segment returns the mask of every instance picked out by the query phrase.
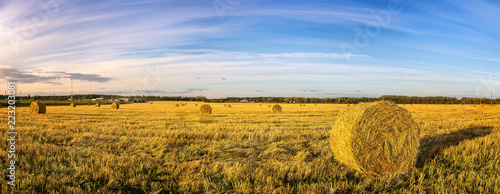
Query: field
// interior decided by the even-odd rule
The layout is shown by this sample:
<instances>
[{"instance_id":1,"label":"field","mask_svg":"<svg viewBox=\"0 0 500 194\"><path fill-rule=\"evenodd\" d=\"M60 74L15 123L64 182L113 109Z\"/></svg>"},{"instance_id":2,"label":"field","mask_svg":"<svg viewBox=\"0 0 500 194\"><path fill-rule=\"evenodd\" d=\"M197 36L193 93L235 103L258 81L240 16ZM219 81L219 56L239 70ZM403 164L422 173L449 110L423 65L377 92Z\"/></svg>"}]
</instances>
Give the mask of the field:
<instances>
[{"instance_id":1,"label":"field","mask_svg":"<svg viewBox=\"0 0 500 194\"><path fill-rule=\"evenodd\" d=\"M381 192L411 193L418 192L455 193L500 193L500 106L477 107L454 105L400 105L409 110L421 127L421 152L414 171L404 174L378 177L364 176L336 162L329 145L331 128L337 116L348 105L324 104L307 104L303 106L296 104L282 104L283 112L279 114L272 114L270 104L248 103L233 103L231 108L218 104L210 104L213 110L211 115L203 115L199 113L200 102L189 102L184 106L175 107L175 104L185 102L153 102L121 105L119 110L112 110L108 104L99 108L92 106L47 106L47 114L29 115L27 107L17 108L16 124L18 132L16 190L26 193L45 193L49 192L74 193L113 193L117 192L152 193L227 193L324 193ZM0 143L0 160L2 169L7 169L7 143ZM1 139L6 140L7 111L5 107L0 109L2 128ZM5 179L0 179L2 193L14 192L7 184ZM2 176L6 177L7 171L2 170Z\"/></svg>"}]
</instances>

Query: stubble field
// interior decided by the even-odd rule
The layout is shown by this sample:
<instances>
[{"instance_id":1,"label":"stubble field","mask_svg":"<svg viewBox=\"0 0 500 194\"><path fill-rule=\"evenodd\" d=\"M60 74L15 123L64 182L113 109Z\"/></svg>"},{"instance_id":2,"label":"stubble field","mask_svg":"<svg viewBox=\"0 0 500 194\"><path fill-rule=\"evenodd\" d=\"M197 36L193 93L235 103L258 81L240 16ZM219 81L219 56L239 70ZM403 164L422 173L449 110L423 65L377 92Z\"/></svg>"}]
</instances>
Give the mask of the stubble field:
<instances>
[{"instance_id":1,"label":"stubble field","mask_svg":"<svg viewBox=\"0 0 500 194\"><path fill-rule=\"evenodd\" d=\"M283 112L275 115L267 103L232 103L230 109L222 103L211 105L213 110L211 115L201 115L199 109L203 102L153 102L121 105L119 110L112 110L108 104L99 108L92 106L47 106L47 114L29 115L27 107L16 108L17 139L17 183L15 188L8 187L5 178L0 180L0 187L3 193L19 192L32 193L60 192L65 193L113 193L117 192L152 193L273 193L326 193L377 192L500 193L500 106L477 107L454 105L400 105L409 110L421 128L420 153L415 170L405 174L378 177L364 176L336 162L329 143L331 130L337 115L348 105L324 104L281 104ZM7 169L7 108L0 108L1 133L0 160L2 169ZM7 170L1 170L3 178L7 175ZM184 106L175 107L179 103L188 103Z\"/></svg>"}]
</instances>

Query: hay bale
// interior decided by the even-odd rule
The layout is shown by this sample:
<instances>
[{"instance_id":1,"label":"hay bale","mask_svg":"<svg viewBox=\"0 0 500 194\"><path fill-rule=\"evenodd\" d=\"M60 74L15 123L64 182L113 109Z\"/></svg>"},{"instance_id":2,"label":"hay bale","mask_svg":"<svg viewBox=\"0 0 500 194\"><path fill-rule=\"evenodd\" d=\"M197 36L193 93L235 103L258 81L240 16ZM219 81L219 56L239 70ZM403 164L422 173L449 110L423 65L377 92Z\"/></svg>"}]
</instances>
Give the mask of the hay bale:
<instances>
[{"instance_id":1,"label":"hay bale","mask_svg":"<svg viewBox=\"0 0 500 194\"><path fill-rule=\"evenodd\" d=\"M76 106L73 102L72 104L71 102L70 107L76 107Z\"/></svg>"},{"instance_id":2,"label":"hay bale","mask_svg":"<svg viewBox=\"0 0 500 194\"><path fill-rule=\"evenodd\" d=\"M334 153L335 159L341 163L365 174L376 175L380 175L396 173L404 173L413 168L419 151L419 127L407 110L391 102L382 101L371 103L362 103L344 110L338 117L331 133L331 147Z\"/></svg>"},{"instance_id":3,"label":"hay bale","mask_svg":"<svg viewBox=\"0 0 500 194\"><path fill-rule=\"evenodd\" d=\"M46 107L44 103L40 102L32 102L30 105L30 110L29 108L30 114L42 114L46 113Z\"/></svg>"},{"instance_id":4,"label":"hay bale","mask_svg":"<svg viewBox=\"0 0 500 194\"><path fill-rule=\"evenodd\" d=\"M282 107L279 105L274 105L272 108L272 112L274 113L278 113L282 112Z\"/></svg>"},{"instance_id":5,"label":"hay bale","mask_svg":"<svg viewBox=\"0 0 500 194\"><path fill-rule=\"evenodd\" d=\"M203 104L200 108L201 113L206 114L210 114L212 113L212 109L210 105L206 104Z\"/></svg>"},{"instance_id":6,"label":"hay bale","mask_svg":"<svg viewBox=\"0 0 500 194\"><path fill-rule=\"evenodd\" d=\"M198 104L195 104L195 106L198 106Z\"/></svg>"},{"instance_id":7,"label":"hay bale","mask_svg":"<svg viewBox=\"0 0 500 194\"><path fill-rule=\"evenodd\" d=\"M273 107L270 105L268 105L268 107Z\"/></svg>"},{"instance_id":8,"label":"hay bale","mask_svg":"<svg viewBox=\"0 0 500 194\"><path fill-rule=\"evenodd\" d=\"M261 106L262 106L262 104L258 105Z\"/></svg>"},{"instance_id":9,"label":"hay bale","mask_svg":"<svg viewBox=\"0 0 500 194\"><path fill-rule=\"evenodd\" d=\"M225 103L224 106L227 106Z\"/></svg>"},{"instance_id":10,"label":"hay bale","mask_svg":"<svg viewBox=\"0 0 500 194\"><path fill-rule=\"evenodd\" d=\"M114 103L112 104L111 105L111 109L119 109L119 105L121 104L117 103Z\"/></svg>"},{"instance_id":11,"label":"hay bale","mask_svg":"<svg viewBox=\"0 0 500 194\"><path fill-rule=\"evenodd\" d=\"M177 104L174 106L178 107L181 105Z\"/></svg>"},{"instance_id":12,"label":"hay bale","mask_svg":"<svg viewBox=\"0 0 500 194\"><path fill-rule=\"evenodd\" d=\"M100 107L100 105L101 104L97 103L96 102L95 107Z\"/></svg>"},{"instance_id":13,"label":"hay bale","mask_svg":"<svg viewBox=\"0 0 500 194\"><path fill-rule=\"evenodd\" d=\"M227 105L228 108L232 108L232 105Z\"/></svg>"}]
</instances>

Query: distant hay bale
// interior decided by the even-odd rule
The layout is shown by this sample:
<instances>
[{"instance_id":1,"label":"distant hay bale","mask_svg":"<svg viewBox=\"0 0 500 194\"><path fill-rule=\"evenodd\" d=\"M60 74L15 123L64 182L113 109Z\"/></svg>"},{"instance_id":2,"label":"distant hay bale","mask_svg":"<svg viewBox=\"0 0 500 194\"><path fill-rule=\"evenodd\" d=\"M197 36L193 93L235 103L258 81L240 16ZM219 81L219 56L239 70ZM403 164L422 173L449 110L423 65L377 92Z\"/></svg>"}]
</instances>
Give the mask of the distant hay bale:
<instances>
[{"instance_id":1,"label":"distant hay bale","mask_svg":"<svg viewBox=\"0 0 500 194\"><path fill-rule=\"evenodd\" d=\"M302 104L299 105L302 106Z\"/></svg>"},{"instance_id":2,"label":"distant hay bale","mask_svg":"<svg viewBox=\"0 0 500 194\"><path fill-rule=\"evenodd\" d=\"M268 105L268 107L273 107L270 105Z\"/></svg>"},{"instance_id":3,"label":"distant hay bale","mask_svg":"<svg viewBox=\"0 0 500 194\"><path fill-rule=\"evenodd\" d=\"M306 106L304 103L303 106Z\"/></svg>"},{"instance_id":4,"label":"distant hay bale","mask_svg":"<svg viewBox=\"0 0 500 194\"><path fill-rule=\"evenodd\" d=\"M71 102L70 107L76 107L76 106L73 102L72 104Z\"/></svg>"},{"instance_id":5,"label":"distant hay bale","mask_svg":"<svg viewBox=\"0 0 500 194\"><path fill-rule=\"evenodd\" d=\"M119 103L114 103L112 104L111 105L111 109L119 109Z\"/></svg>"},{"instance_id":6,"label":"distant hay bale","mask_svg":"<svg viewBox=\"0 0 500 194\"><path fill-rule=\"evenodd\" d=\"M212 110L211 106L207 104L202 104L204 105L200 106L200 109L201 113L206 114L211 114Z\"/></svg>"},{"instance_id":7,"label":"distant hay bale","mask_svg":"<svg viewBox=\"0 0 500 194\"><path fill-rule=\"evenodd\" d=\"M178 107L181 105L177 104L174 106Z\"/></svg>"},{"instance_id":8,"label":"distant hay bale","mask_svg":"<svg viewBox=\"0 0 500 194\"><path fill-rule=\"evenodd\" d=\"M40 102L32 102L30 105L30 110L29 108L30 114L42 114L46 113L46 107L44 103Z\"/></svg>"},{"instance_id":9,"label":"distant hay bale","mask_svg":"<svg viewBox=\"0 0 500 194\"><path fill-rule=\"evenodd\" d=\"M413 168L418 155L419 139L419 127L407 110L391 102L382 101L371 103L362 103L344 110L338 117L331 133L331 147L334 153L334 158L341 163L354 169L362 173L372 175L380 175L398 173L404 173Z\"/></svg>"},{"instance_id":10,"label":"distant hay bale","mask_svg":"<svg viewBox=\"0 0 500 194\"><path fill-rule=\"evenodd\" d=\"M232 105L227 105L228 108L232 108Z\"/></svg>"},{"instance_id":11,"label":"distant hay bale","mask_svg":"<svg viewBox=\"0 0 500 194\"><path fill-rule=\"evenodd\" d=\"M272 108L272 112L275 113L281 113L282 111L282 107L279 105L274 105Z\"/></svg>"},{"instance_id":12,"label":"distant hay bale","mask_svg":"<svg viewBox=\"0 0 500 194\"><path fill-rule=\"evenodd\" d=\"M262 104L258 105L261 106L262 106Z\"/></svg>"},{"instance_id":13,"label":"distant hay bale","mask_svg":"<svg viewBox=\"0 0 500 194\"><path fill-rule=\"evenodd\" d=\"M227 106L225 103L224 106Z\"/></svg>"},{"instance_id":14,"label":"distant hay bale","mask_svg":"<svg viewBox=\"0 0 500 194\"><path fill-rule=\"evenodd\" d=\"M187 103L182 103L181 106L185 106L186 104Z\"/></svg>"},{"instance_id":15,"label":"distant hay bale","mask_svg":"<svg viewBox=\"0 0 500 194\"><path fill-rule=\"evenodd\" d=\"M195 106L198 106L198 104L195 104Z\"/></svg>"},{"instance_id":16,"label":"distant hay bale","mask_svg":"<svg viewBox=\"0 0 500 194\"><path fill-rule=\"evenodd\" d=\"M95 107L100 107L100 105L101 104L97 103L96 102Z\"/></svg>"}]
</instances>

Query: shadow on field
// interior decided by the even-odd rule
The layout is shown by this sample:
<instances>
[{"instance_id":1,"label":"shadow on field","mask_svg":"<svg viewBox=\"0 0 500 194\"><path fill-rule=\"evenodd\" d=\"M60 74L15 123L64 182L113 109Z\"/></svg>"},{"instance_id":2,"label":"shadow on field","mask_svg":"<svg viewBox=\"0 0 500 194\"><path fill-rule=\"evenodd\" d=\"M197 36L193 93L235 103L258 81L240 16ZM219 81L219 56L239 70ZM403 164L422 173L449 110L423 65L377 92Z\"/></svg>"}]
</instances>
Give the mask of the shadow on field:
<instances>
[{"instance_id":1,"label":"shadow on field","mask_svg":"<svg viewBox=\"0 0 500 194\"><path fill-rule=\"evenodd\" d=\"M416 167L421 168L425 163L429 159L433 159L437 155L447 148L458 145L460 142L473 139L480 137L486 136L490 134L493 128L492 126L480 126L476 127L472 127L463 129L447 134L443 134L425 138L420 141L420 152L417 159Z\"/></svg>"}]
</instances>

